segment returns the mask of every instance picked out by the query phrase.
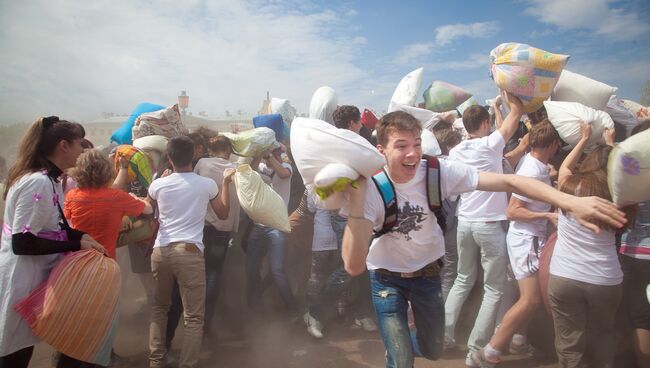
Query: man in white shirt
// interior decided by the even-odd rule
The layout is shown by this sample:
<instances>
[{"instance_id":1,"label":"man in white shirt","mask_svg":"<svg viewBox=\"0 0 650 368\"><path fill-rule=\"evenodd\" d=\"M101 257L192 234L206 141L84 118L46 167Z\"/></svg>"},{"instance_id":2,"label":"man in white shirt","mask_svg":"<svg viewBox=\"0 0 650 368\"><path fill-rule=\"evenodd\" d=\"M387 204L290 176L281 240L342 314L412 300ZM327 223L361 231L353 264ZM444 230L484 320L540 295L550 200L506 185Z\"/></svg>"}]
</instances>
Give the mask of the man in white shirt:
<instances>
[{"instance_id":1,"label":"man in white shirt","mask_svg":"<svg viewBox=\"0 0 650 368\"><path fill-rule=\"evenodd\" d=\"M448 345L453 345L456 324L463 305L477 279L480 265L484 272L484 294L479 312L467 343L470 353L478 350L488 342L493 333L496 317L505 286L507 262L506 235L506 223L507 193L475 190L461 195L457 211L458 223L457 228L458 274L445 303L445 340ZM480 172L503 173L503 152L506 143L516 131L523 111L522 103L515 97L510 95L507 100L510 112L496 131L490 133L490 118L488 110L481 106L472 106L464 111L463 123L470 137L456 146L450 151L449 160L460 162L473 167ZM465 363L472 367L469 353Z\"/></svg>"},{"instance_id":2,"label":"man in white shirt","mask_svg":"<svg viewBox=\"0 0 650 368\"><path fill-rule=\"evenodd\" d=\"M155 287L149 338L150 352L150 368L161 368L166 366L166 332L168 312L171 302L171 295L175 280L179 286L184 312L184 335L180 358L180 367L193 367L197 365L202 340L206 284L202 237L207 207L209 203L217 216L222 219L227 218L229 210L229 186L234 170L229 168L224 173L221 193L213 180L199 176L192 171L192 160L194 145L191 139L181 135L170 140L167 146L167 150L174 172L170 175L156 180L150 185L148 199L156 204L159 212L159 228L151 259Z\"/></svg>"},{"instance_id":3,"label":"man in white shirt","mask_svg":"<svg viewBox=\"0 0 650 368\"><path fill-rule=\"evenodd\" d=\"M539 268L539 257L546 241L548 220L557 225L557 214L551 211L551 205L524 197L513 193L506 212L511 221L507 236L507 248L512 270L519 287L519 300L508 310L491 340L484 348L482 353L474 351L472 358L475 364L479 366L486 361L492 364L498 363L501 353L507 348L514 353L525 352L527 348L524 331L528 321L532 316L541 300L539 285L536 275ZM546 120L533 127L529 133L529 142L532 149L519 163L516 174L536 179L550 186L551 182L548 163L559 147L559 135L553 126Z\"/></svg>"},{"instance_id":4,"label":"man in white shirt","mask_svg":"<svg viewBox=\"0 0 650 368\"><path fill-rule=\"evenodd\" d=\"M398 209L398 219L392 230L372 238L372 233L383 230L385 209L381 195L374 184L361 176L358 189L348 188L349 203L341 212L348 217L342 252L346 270L352 275L361 274L367 267L370 273L372 296L378 323L386 349L387 367L413 367L414 355L436 360L441 355L444 329L444 308L441 293L439 261L443 256L445 248L443 235L435 216L428 208L426 181L427 164L422 159L420 123L410 114L398 111L384 115L377 126L378 148L388 161L385 169L394 186ZM530 198L544 201L573 212L584 222L592 215L620 228L625 220L623 214L610 202L595 198L578 198L562 193L535 180L528 178L484 172L479 173L476 168L449 160L440 160L441 199L475 190L517 192ZM416 331L409 331L407 313L409 302L413 310Z\"/></svg>"},{"instance_id":5,"label":"man in white shirt","mask_svg":"<svg viewBox=\"0 0 650 368\"><path fill-rule=\"evenodd\" d=\"M285 269L285 262L287 247L287 235L277 229L256 223L251 230L248 241L246 266L247 282L247 303L250 308L259 309L264 307L262 295L263 289L260 275L264 254L268 255L270 273L288 312L293 313L297 307L294 298ZM257 167L257 171L270 178L271 186L275 192L279 194L287 208L290 198L290 188L292 173L291 165L283 161L284 149L281 147L263 155L263 162L259 162L259 158L250 163L253 168Z\"/></svg>"}]
</instances>

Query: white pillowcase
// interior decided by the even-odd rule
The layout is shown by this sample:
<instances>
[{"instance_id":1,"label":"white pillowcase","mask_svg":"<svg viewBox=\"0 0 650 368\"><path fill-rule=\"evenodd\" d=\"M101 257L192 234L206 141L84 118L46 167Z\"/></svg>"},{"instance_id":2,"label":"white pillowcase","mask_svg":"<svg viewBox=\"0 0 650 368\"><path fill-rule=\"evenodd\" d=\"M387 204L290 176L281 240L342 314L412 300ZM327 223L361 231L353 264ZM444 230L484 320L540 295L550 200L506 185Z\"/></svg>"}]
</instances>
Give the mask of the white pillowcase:
<instances>
[{"instance_id":1,"label":"white pillowcase","mask_svg":"<svg viewBox=\"0 0 650 368\"><path fill-rule=\"evenodd\" d=\"M604 110L610 98L617 90L617 88L565 69L563 70L550 98L554 101L577 102L597 110Z\"/></svg>"},{"instance_id":2,"label":"white pillowcase","mask_svg":"<svg viewBox=\"0 0 650 368\"><path fill-rule=\"evenodd\" d=\"M607 129L614 128L614 123L610 116L605 112L596 110L578 103L573 102L545 101L544 105L547 111L548 118L557 131L561 138L568 144L573 147L577 144L581 137L580 128L580 121L591 124L592 128L591 136L587 144L586 149L588 149L595 144L603 142L603 132Z\"/></svg>"}]
</instances>

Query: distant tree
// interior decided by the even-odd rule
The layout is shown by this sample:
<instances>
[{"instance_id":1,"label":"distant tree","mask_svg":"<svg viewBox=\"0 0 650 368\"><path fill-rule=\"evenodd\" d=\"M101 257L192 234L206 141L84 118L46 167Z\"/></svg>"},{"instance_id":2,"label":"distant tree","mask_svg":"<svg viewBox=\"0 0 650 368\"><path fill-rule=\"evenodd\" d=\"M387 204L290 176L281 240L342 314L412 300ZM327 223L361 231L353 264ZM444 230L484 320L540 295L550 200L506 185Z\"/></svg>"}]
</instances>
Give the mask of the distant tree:
<instances>
[{"instance_id":1,"label":"distant tree","mask_svg":"<svg viewBox=\"0 0 650 368\"><path fill-rule=\"evenodd\" d=\"M650 80L647 80L645 84L641 91L641 96L639 102L641 105L646 106L650 106Z\"/></svg>"}]
</instances>

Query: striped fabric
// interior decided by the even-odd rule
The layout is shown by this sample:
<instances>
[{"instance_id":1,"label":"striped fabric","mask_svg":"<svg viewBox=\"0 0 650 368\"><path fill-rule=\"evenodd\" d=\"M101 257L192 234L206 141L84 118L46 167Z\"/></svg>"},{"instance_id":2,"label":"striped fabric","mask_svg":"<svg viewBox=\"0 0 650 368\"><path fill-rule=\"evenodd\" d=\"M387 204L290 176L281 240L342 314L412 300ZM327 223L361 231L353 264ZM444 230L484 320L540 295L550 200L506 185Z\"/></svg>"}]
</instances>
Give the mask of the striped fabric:
<instances>
[{"instance_id":1,"label":"striped fabric","mask_svg":"<svg viewBox=\"0 0 650 368\"><path fill-rule=\"evenodd\" d=\"M28 297L16 304L14 308L29 324L34 334L57 350L68 356L86 362L107 366L110 361L110 354L114 339L118 320L118 302L121 284L121 276L118 263L94 250L83 250L65 255L52 271L47 281L32 292Z\"/></svg>"}]
</instances>

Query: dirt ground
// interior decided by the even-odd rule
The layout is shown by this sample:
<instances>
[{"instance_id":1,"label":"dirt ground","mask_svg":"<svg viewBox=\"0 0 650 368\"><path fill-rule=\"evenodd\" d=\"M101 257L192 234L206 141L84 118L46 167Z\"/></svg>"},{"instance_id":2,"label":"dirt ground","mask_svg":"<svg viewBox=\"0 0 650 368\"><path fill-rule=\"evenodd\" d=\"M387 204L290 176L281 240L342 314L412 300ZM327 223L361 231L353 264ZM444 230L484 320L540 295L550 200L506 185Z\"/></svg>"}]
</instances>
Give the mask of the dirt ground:
<instances>
[{"instance_id":1,"label":"dirt ground","mask_svg":"<svg viewBox=\"0 0 650 368\"><path fill-rule=\"evenodd\" d=\"M228 255L216 326L218 335L214 340L205 341L200 357L200 366L204 368L219 367L253 368L258 367L273 368L298 367L321 368L377 368L385 366L384 348L378 332L366 332L354 324L352 319L334 321L326 327L324 339L318 341L310 336L300 318L281 317L272 311L266 317L251 315L245 307L243 296L244 284L243 253L238 249L231 248ZM149 314L148 308L142 308L145 302L144 291L137 277L130 273L126 249L118 249L118 259L123 270L123 292L119 330L114 346L116 353L126 358L119 367L147 368ZM461 348L445 352L441 360L435 361L416 359L415 368L464 367L465 350ZM501 368L526 367L557 367L552 359L545 359L515 356L505 356ZM30 368L51 368L52 348L43 343L36 347ZM304 261L306 254L292 254L288 264L293 264L291 280L305 280L309 265ZM457 339L464 342L473 319L462 319L459 323ZM171 354L178 356L182 334L182 325L178 329ZM270 306L274 305L274 291L271 287L266 294ZM479 307L474 300L463 315L472 315L471 310ZM304 290L304 283L296 282L296 292L299 296Z\"/></svg>"}]
</instances>

